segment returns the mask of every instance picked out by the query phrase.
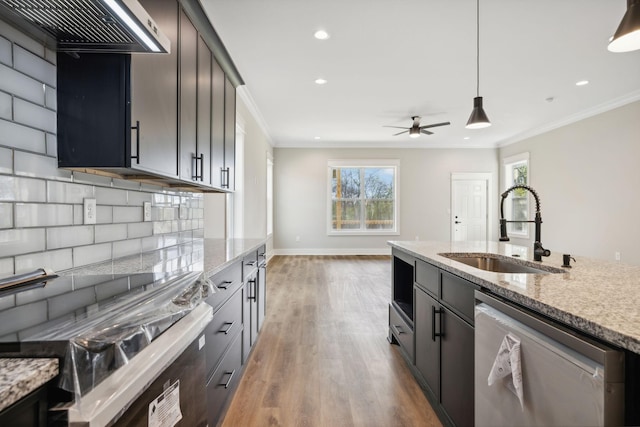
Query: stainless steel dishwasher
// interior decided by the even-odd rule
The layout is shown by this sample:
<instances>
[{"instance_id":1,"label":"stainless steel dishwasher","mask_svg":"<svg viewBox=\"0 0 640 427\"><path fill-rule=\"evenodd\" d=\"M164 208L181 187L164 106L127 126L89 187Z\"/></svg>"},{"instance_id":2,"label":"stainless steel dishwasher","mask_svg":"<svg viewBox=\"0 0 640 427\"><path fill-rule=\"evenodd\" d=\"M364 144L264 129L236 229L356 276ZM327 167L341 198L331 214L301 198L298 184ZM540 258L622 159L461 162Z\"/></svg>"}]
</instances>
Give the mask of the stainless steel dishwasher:
<instances>
[{"instance_id":1,"label":"stainless steel dishwasher","mask_svg":"<svg viewBox=\"0 0 640 427\"><path fill-rule=\"evenodd\" d=\"M475 426L604 426L624 424L624 353L585 337L507 302L476 290L475 326ZM514 371L489 385L490 374L506 367L504 372ZM508 353L514 358L501 365L498 355L501 350L503 356ZM520 398L517 392L519 388L522 392ZM515 347L519 347L519 357Z\"/></svg>"}]
</instances>

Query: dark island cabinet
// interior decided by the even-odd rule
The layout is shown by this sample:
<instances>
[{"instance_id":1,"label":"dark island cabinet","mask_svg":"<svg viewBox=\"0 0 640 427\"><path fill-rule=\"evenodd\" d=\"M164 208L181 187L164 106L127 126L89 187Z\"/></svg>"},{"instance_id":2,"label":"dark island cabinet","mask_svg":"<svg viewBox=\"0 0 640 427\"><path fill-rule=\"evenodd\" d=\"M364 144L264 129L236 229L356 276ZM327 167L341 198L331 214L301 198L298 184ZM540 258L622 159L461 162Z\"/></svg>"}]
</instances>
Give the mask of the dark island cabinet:
<instances>
[{"instance_id":1,"label":"dark island cabinet","mask_svg":"<svg viewBox=\"0 0 640 427\"><path fill-rule=\"evenodd\" d=\"M389 333L392 343L398 342L403 350L402 354L444 425L469 426L474 425L474 334L473 317L475 284L440 269L408 254L394 249L393 265L392 302L390 309ZM411 304L411 309L397 309L403 305L398 300ZM409 314L413 315L412 323L408 321Z\"/></svg>"},{"instance_id":2,"label":"dark island cabinet","mask_svg":"<svg viewBox=\"0 0 640 427\"><path fill-rule=\"evenodd\" d=\"M67 168L97 170L133 179L151 179L173 186L188 186L213 191L230 191L234 190L236 95L235 87L214 58L210 28L203 29L194 24L209 25L202 10L196 0L141 0L142 4L170 38L171 50L169 54L105 54L81 53L75 56L59 52L57 60L58 82L57 92L58 114L58 166Z\"/></svg>"},{"instance_id":3,"label":"dark island cabinet","mask_svg":"<svg viewBox=\"0 0 640 427\"><path fill-rule=\"evenodd\" d=\"M43 386L21 399L2 411L0 411L0 426L23 427L43 427L47 426L47 413L48 407L47 386Z\"/></svg>"}]
</instances>

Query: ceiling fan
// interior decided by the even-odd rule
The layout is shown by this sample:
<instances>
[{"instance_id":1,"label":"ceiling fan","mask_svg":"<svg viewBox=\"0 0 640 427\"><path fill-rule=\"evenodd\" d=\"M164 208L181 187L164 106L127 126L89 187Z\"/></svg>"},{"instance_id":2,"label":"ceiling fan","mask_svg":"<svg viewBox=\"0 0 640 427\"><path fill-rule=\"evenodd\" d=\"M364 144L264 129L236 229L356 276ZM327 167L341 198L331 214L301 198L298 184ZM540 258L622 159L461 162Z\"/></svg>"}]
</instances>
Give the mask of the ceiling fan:
<instances>
[{"instance_id":1,"label":"ceiling fan","mask_svg":"<svg viewBox=\"0 0 640 427\"><path fill-rule=\"evenodd\" d=\"M420 136L420 134L432 135L434 133L425 129L442 126L450 125L450 122L446 122L431 124L420 126L420 116L412 116L413 124L410 128L405 127L391 126L382 126L387 127L405 129L404 131L397 133L392 136L400 135L408 132L411 138L416 138Z\"/></svg>"}]
</instances>

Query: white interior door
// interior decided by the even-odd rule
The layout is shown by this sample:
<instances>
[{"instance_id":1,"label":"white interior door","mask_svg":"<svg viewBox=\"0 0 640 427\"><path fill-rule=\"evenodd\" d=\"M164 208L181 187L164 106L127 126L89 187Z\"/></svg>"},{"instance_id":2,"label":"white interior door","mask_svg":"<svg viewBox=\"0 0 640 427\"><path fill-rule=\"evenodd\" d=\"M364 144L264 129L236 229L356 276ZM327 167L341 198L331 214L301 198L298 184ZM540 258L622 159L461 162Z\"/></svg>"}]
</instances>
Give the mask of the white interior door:
<instances>
[{"instance_id":1,"label":"white interior door","mask_svg":"<svg viewBox=\"0 0 640 427\"><path fill-rule=\"evenodd\" d=\"M452 178L452 210L451 214L452 226L452 241L484 241L488 240L487 227L488 216L487 212L488 200L487 196L488 186L488 181L485 179L458 179Z\"/></svg>"}]
</instances>

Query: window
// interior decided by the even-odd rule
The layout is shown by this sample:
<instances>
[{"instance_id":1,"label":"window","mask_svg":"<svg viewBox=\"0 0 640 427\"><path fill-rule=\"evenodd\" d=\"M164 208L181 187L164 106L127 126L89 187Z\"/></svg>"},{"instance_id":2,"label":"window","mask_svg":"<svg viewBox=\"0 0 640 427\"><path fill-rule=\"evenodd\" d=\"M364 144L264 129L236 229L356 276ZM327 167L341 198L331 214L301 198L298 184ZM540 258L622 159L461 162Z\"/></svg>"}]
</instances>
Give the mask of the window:
<instances>
[{"instance_id":1,"label":"window","mask_svg":"<svg viewBox=\"0 0 640 427\"><path fill-rule=\"evenodd\" d=\"M347 160L343 161L333 160L329 161L328 196L328 232L333 235L356 234L398 234L397 208L398 204L397 178L398 160Z\"/></svg>"},{"instance_id":2,"label":"window","mask_svg":"<svg viewBox=\"0 0 640 427\"><path fill-rule=\"evenodd\" d=\"M529 185L530 180L529 165L529 152L503 159L505 175L505 190L515 185ZM530 219L529 210L529 194L526 190L516 189L510 193L504 203L504 211L505 217L509 220L522 221L526 221ZM508 223L508 234L516 237L529 238L529 223Z\"/></svg>"}]
</instances>

